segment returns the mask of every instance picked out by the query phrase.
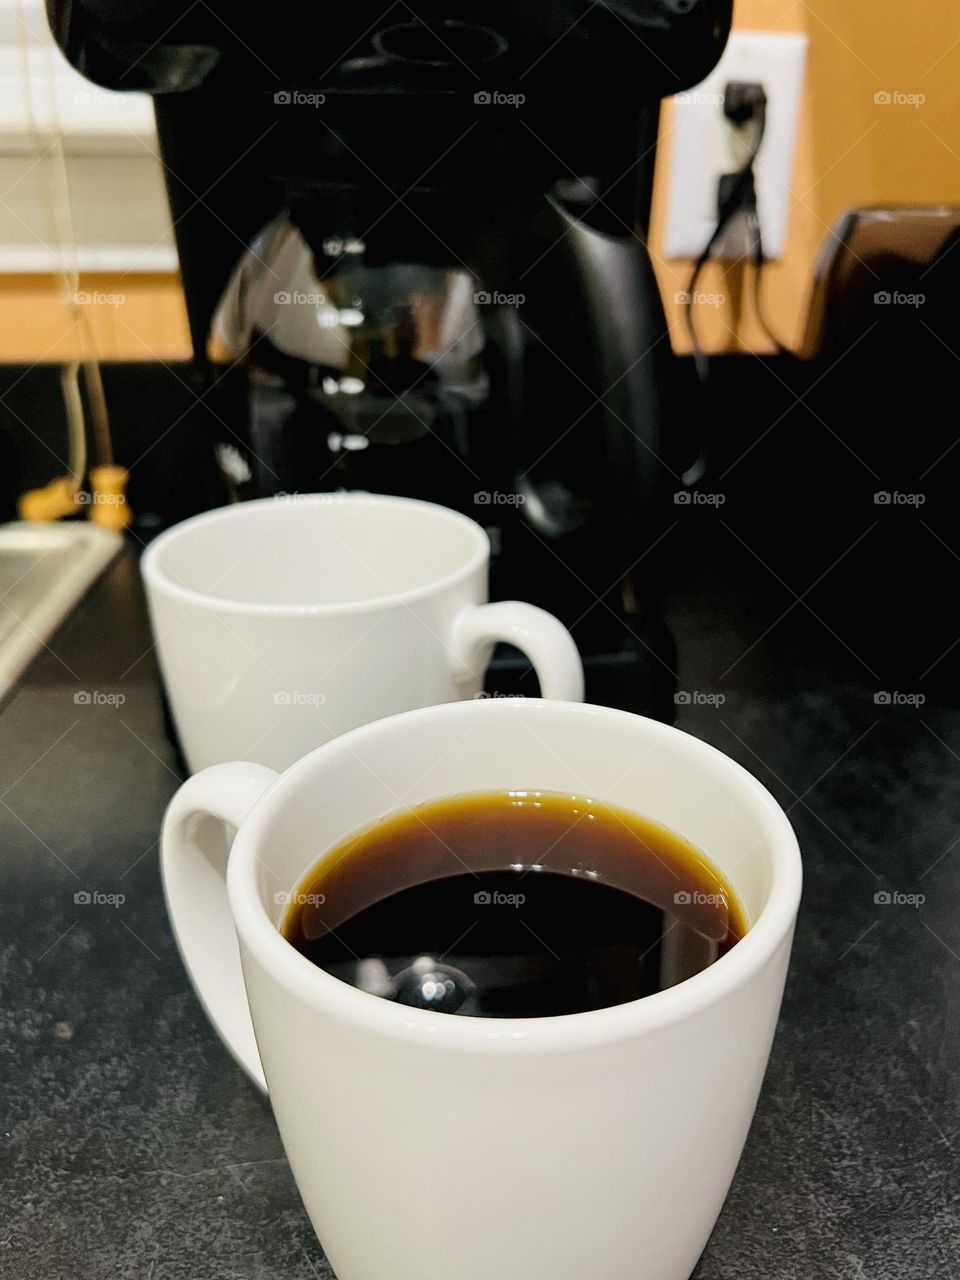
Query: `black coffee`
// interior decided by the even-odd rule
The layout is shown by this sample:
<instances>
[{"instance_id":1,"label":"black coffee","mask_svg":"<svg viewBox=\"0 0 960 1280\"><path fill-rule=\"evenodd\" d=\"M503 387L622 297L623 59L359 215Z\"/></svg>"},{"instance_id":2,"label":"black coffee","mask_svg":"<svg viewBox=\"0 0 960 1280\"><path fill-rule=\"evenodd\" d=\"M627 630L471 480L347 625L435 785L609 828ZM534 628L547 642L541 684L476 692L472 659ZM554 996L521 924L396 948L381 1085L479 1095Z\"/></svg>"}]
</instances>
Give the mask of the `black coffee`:
<instances>
[{"instance_id":1,"label":"black coffee","mask_svg":"<svg viewBox=\"0 0 960 1280\"><path fill-rule=\"evenodd\" d=\"M310 961L353 986L418 1007L487 1017L536 1017L572 1013L621 1004L669 987L708 967L745 933L744 915L730 887L696 847L656 823L605 804L551 792L513 791L462 795L427 803L388 817L355 834L326 856L293 893L280 931Z\"/></svg>"}]
</instances>

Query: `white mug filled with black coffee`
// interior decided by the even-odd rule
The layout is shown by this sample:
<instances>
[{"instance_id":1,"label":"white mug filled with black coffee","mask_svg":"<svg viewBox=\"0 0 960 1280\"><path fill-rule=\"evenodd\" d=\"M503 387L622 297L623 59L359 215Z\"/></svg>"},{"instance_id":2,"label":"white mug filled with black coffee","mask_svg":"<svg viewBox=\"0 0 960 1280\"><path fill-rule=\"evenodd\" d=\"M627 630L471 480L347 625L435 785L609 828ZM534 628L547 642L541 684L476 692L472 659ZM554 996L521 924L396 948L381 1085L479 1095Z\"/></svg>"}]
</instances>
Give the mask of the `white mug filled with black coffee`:
<instances>
[{"instance_id":1,"label":"white mug filled with black coffee","mask_svg":"<svg viewBox=\"0 0 960 1280\"><path fill-rule=\"evenodd\" d=\"M214 766L189 780L172 801L164 823L162 861L168 909L186 967L209 1015L240 1064L269 1097L307 1213L342 1280L613 1280L687 1280L720 1211L753 1116L779 1011L801 885L800 855L788 819L767 791L737 764L698 740L654 721L602 707L532 699L465 702L412 711L356 729L305 757L281 775L249 762ZM236 829L223 886L224 851Z\"/></svg>"}]
</instances>

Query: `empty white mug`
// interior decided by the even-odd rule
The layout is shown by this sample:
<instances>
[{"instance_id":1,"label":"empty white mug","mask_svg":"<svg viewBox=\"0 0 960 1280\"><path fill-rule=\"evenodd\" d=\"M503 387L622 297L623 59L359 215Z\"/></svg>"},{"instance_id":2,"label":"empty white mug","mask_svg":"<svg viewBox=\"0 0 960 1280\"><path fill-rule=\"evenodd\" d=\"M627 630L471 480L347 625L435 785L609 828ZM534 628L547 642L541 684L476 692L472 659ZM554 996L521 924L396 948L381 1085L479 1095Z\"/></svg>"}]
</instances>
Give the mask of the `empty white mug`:
<instances>
[{"instance_id":1,"label":"empty white mug","mask_svg":"<svg viewBox=\"0 0 960 1280\"><path fill-rule=\"evenodd\" d=\"M687 1280L721 1209L753 1115L775 1029L800 893L801 867L795 836L783 811L759 782L718 750L663 724L608 708L533 699L465 702L410 712L354 730L310 754L280 776L252 763L223 764L196 775L174 797L163 825L162 860L167 905L183 958L208 1014L238 1061L269 1098L308 1215L341 1280ZM694 977L637 1001L596 1011L536 1019L484 1019L415 1009L355 989L311 964L278 932L284 904L309 870L351 833L392 812L451 794L519 788L575 793L626 807L670 827L702 848L741 898L750 930L728 953ZM235 828L225 883L221 880L224 850Z\"/></svg>"},{"instance_id":2,"label":"empty white mug","mask_svg":"<svg viewBox=\"0 0 960 1280\"><path fill-rule=\"evenodd\" d=\"M159 537L143 555L142 569L159 662L184 754L191 770L241 757L282 769L331 738L360 724L408 709L477 696L496 641L507 641L525 652L534 665L543 697L578 700L583 696L583 670L573 639L557 618L532 605L515 601L488 604L489 539L479 524L450 509L420 501L361 493L286 495L221 508L183 521Z\"/></svg>"}]
</instances>

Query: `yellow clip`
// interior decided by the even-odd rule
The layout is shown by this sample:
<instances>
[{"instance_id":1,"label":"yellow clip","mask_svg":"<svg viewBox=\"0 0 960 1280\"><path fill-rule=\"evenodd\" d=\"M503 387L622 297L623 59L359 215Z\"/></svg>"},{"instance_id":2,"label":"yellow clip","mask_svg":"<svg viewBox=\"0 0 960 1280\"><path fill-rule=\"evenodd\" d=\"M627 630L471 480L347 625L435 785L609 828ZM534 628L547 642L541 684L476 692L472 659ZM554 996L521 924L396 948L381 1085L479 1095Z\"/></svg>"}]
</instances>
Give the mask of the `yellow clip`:
<instances>
[{"instance_id":1,"label":"yellow clip","mask_svg":"<svg viewBox=\"0 0 960 1280\"><path fill-rule=\"evenodd\" d=\"M30 490L22 495L18 502L18 512L23 521L38 522L55 521L74 514L81 508L82 497L73 480L68 475L52 481L42 488Z\"/></svg>"},{"instance_id":2,"label":"yellow clip","mask_svg":"<svg viewBox=\"0 0 960 1280\"><path fill-rule=\"evenodd\" d=\"M90 472L91 493L90 498L90 521L96 525L122 532L132 522L132 513L126 498L126 488L129 476L126 468L111 464L94 467Z\"/></svg>"}]
</instances>

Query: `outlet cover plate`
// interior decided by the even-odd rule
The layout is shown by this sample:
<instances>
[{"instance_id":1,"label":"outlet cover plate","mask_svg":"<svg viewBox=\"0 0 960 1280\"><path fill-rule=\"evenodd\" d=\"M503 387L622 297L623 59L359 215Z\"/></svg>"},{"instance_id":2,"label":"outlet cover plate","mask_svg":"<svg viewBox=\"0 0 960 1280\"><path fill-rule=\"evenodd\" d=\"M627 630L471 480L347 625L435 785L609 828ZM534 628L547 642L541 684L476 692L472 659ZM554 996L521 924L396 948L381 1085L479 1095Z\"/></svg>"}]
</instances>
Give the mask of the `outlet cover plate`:
<instances>
[{"instance_id":1,"label":"outlet cover plate","mask_svg":"<svg viewBox=\"0 0 960 1280\"><path fill-rule=\"evenodd\" d=\"M719 175L735 170L742 162L742 143L722 112L723 88L730 80L757 81L764 85L768 100L765 133L755 167L758 204L765 258L779 258L783 254L792 199L791 183L802 96L808 38L804 34L734 31L719 64L701 84L674 97L674 113L670 141L670 164L663 254L669 258L695 258L703 250L716 224Z\"/></svg>"}]
</instances>

